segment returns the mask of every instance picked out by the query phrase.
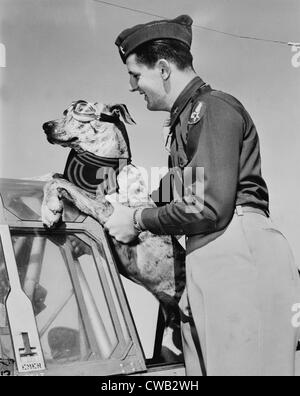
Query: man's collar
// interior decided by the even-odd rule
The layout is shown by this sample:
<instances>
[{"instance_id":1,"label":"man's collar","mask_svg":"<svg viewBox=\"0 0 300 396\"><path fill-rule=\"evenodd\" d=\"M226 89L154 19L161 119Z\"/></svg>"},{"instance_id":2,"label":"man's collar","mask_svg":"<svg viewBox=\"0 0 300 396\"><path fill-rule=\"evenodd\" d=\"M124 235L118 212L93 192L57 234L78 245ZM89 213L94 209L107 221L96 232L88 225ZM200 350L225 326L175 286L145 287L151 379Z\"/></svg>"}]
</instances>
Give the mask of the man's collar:
<instances>
[{"instance_id":1,"label":"man's collar","mask_svg":"<svg viewBox=\"0 0 300 396\"><path fill-rule=\"evenodd\" d=\"M171 110L170 116L171 122L171 127L175 123L178 117L186 106L190 99L193 95L204 83L202 79L198 76L197 76L191 80L184 89L178 97L175 102Z\"/></svg>"}]
</instances>

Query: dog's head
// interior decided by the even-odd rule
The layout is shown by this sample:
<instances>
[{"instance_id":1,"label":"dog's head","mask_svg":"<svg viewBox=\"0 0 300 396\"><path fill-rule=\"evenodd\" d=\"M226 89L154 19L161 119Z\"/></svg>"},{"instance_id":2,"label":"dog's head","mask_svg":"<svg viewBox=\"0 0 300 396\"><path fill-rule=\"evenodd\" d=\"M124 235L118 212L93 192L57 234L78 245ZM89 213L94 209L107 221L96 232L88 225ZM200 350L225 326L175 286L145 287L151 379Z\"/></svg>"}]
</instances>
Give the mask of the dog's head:
<instances>
[{"instance_id":1,"label":"dog's head","mask_svg":"<svg viewBox=\"0 0 300 396\"><path fill-rule=\"evenodd\" d=\"M43 129L47 136L48 141L52 144L58 144L65 147L69 147L74 149L78 152L88 152L102 157L117 158L130 158L130 150L129 143L125 126L122 120L130 125L135 123L130 114L126 106L122 104L106 105L99 103L91 103L81 100L71 103L71 105L63 112L63 118L47 122L43 125Z\"/></svg>"}]
</instances>

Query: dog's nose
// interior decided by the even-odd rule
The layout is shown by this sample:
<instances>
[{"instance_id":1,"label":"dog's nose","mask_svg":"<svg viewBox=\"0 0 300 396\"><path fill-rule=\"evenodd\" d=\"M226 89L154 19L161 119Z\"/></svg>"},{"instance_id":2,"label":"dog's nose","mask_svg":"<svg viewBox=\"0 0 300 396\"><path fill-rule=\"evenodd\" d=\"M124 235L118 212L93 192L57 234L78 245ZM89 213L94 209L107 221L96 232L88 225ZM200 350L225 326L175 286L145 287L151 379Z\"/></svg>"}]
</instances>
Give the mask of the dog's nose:
<instances>
[{"instance_id":1,"label":"dog's nose","mask_svg":"<svg viewBox=\"0 0 300 396\"><path fill-rule=\"evenodd\" d=\"M45 132L46 133L50 133L51 131L54 127L54 122L50 121L45 123L44 123L42 127Z\"/></svg>"}]
</instances>

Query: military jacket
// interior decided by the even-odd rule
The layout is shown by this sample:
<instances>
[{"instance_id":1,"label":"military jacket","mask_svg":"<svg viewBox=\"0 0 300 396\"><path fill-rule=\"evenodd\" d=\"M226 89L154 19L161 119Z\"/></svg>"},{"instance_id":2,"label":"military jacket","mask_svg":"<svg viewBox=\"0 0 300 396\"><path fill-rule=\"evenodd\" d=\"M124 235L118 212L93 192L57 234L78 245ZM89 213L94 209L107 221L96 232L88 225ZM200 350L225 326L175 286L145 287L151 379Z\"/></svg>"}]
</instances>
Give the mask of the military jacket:
<instances>
[{"instance_id":1,"label":"military jacket","mask_svg":"<svg viewBox=\"0 0 300 396\"><path fill-rule=\"evenodd\" d=\"M201 77L195 77L186 87L173 105L171 112L169 173L162 179L159 190L153 194L154 199L158 204L157 208L143 210L141 219L146 228L156 234L187 235L187 253L204 245L224 232L231 220L237 205L245 205L254 207L262 210L268 214L269 208L269 199L267 186L262 176L259 138L254 124L250 116L241 103L230 95L213 89L202 81ZM166 196L166 190L171 187L172 191L169 202L161 202L161 195Z\"/></svg>"}]
</instances>

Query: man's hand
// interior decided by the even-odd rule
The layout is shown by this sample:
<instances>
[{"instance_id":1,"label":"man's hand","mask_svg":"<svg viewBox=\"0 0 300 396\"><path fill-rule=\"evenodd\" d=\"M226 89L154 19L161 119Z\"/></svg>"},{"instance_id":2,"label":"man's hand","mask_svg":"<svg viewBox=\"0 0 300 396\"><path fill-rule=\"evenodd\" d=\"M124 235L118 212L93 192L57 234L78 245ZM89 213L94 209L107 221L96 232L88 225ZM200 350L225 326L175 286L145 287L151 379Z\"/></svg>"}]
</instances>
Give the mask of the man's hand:
<instances>
[{"instance_id":1,"label":"man's hand","mask_svg":"<svg viewBox=\"0 0 300 396\"><path fill-rule=\"evenodd\" d=\"M136 239L139 233L134 227L133 221L133 217L134 209L132 209L114 202L110 202L114 207L114 211L107 222L105 223L104 227L108 230L109 234L115 238L118 241L122 243L129 243Z\"/></svg>"}]
</instances>

